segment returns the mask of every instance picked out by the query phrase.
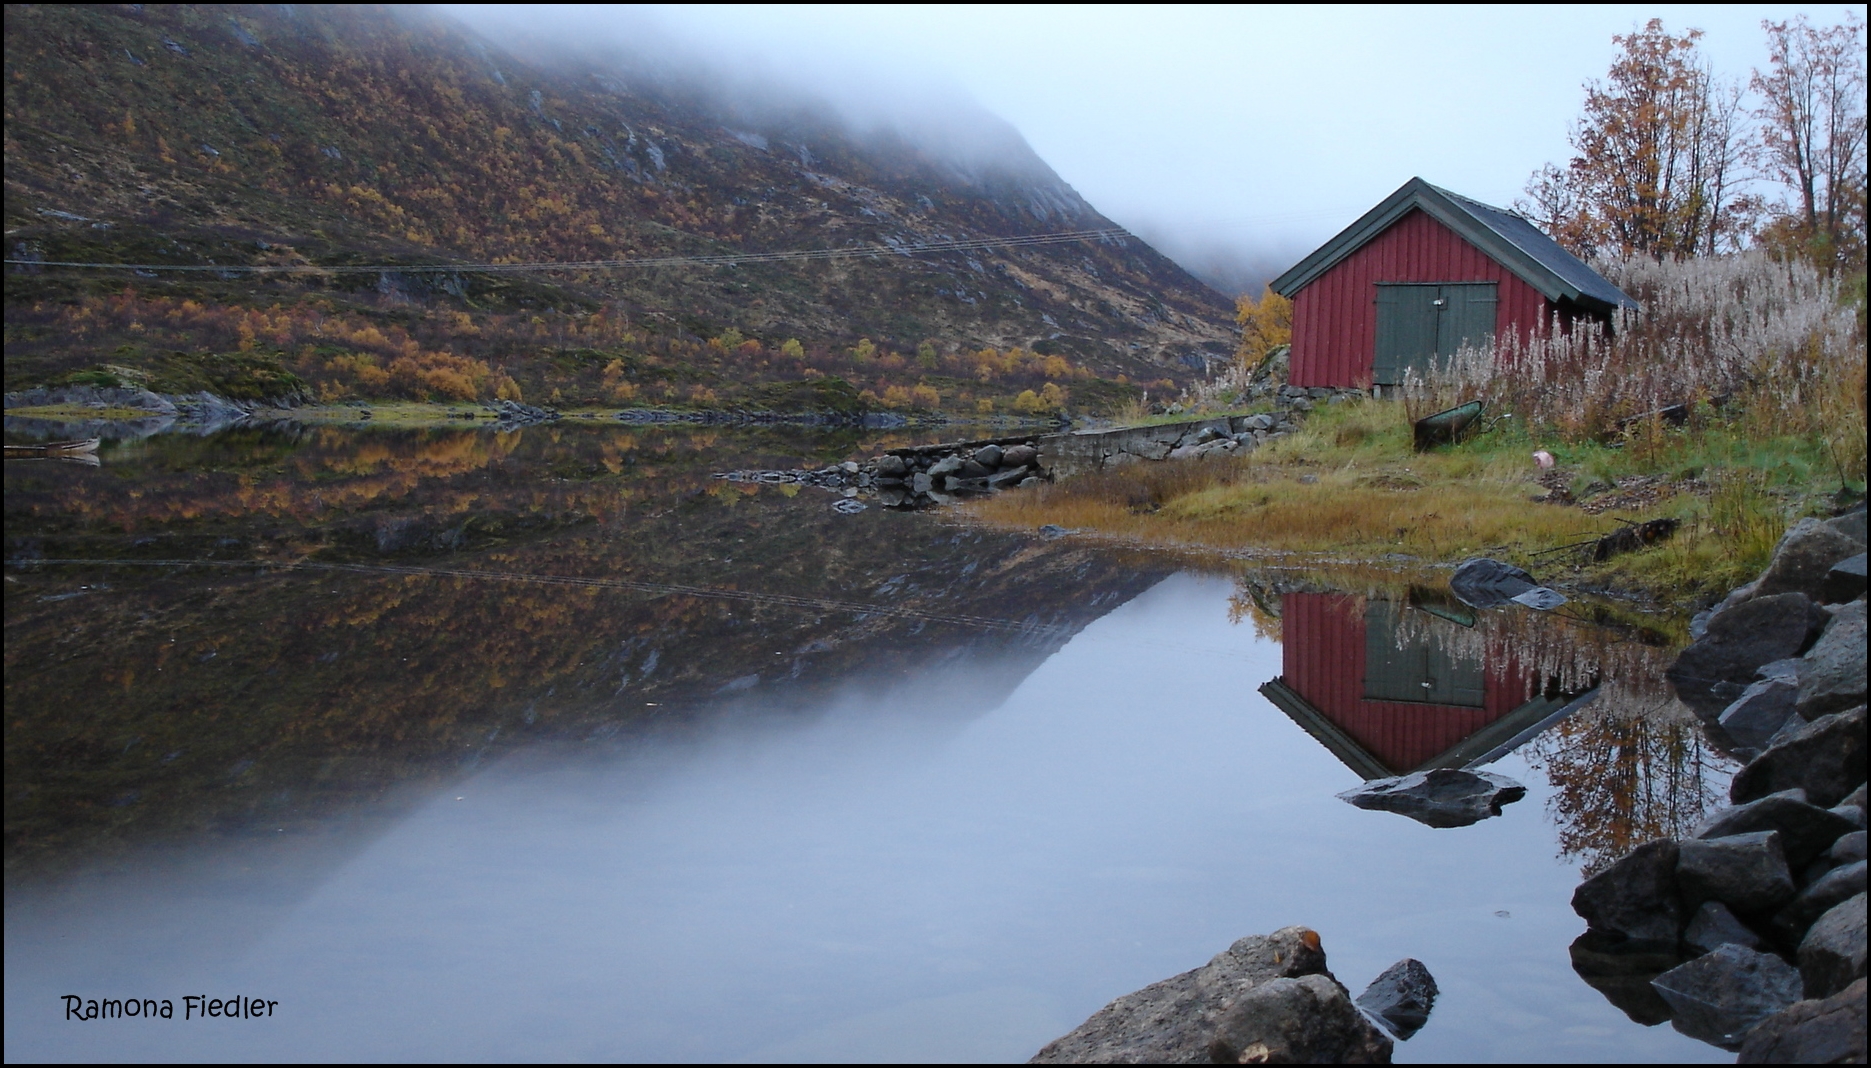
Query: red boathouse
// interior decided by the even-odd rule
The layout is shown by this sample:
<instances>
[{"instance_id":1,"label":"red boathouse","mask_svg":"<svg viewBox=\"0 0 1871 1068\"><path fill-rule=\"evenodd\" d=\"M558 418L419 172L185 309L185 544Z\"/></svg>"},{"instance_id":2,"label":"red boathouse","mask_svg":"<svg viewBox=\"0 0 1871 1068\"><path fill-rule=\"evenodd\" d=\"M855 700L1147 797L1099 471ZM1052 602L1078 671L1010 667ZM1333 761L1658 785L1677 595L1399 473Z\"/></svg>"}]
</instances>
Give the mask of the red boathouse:
<instances>
[{"instance_id":1,"label":"red boathouse","mask_svg":"<svg viewBox=\"0 0 1871 1068\"><path fill-rule=\"evenodd\" d=\"M1273 282L1271 288L1294 301L1289 385L1304 387L1357 388L1400 385L1406 369L1424 370L1432 356L1446 359L1462 346L1483 344L1490 336L1528 335L1582 317L1606 319L1615 308L1637 306L1628 296L1521 216L1468 199L1415 178Z\"/></svg>"}]
</instances>

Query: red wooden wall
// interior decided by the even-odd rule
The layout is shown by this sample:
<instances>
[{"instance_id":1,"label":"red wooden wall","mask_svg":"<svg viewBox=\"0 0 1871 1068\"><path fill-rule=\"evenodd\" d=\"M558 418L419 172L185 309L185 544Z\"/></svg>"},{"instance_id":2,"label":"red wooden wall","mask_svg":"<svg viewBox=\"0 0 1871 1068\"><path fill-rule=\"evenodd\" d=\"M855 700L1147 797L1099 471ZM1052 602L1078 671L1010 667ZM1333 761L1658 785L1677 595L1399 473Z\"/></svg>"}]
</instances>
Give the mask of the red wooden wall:
<instances>
[{"instance_id":1,"label":"red wooden wall","mask_svg":"<svg viewBox=\"0 0 1871 1068\"><path fill-rule=\"evenodd\" d=\"M1369 385L1374 361L1376 332L1375 285L1380 282L1498 282L1497 334L1506 334L1511 325L1521 337L1543 326L1553 310L1543 295L1421 209L1412 212L1301 290L1295 296L1289 384L1297 386L1344 388Z\"/></svg>"},{"instance_id":2,"label":"red wooden wall","mask_svg":"<svg viewBox=\"0 0 1871 1068\"><path fill-rule=\"evenodd\" d=\"M1282 596L1283 682L1396 774L1404 774L1442 753L1527 702L1530 674L1511 663L1491 665L1485 678L1484 708L1369 700L1364 699L1366 643L1363 599L1339 594L1291 593Z\"/></svg>"}]
</instances>

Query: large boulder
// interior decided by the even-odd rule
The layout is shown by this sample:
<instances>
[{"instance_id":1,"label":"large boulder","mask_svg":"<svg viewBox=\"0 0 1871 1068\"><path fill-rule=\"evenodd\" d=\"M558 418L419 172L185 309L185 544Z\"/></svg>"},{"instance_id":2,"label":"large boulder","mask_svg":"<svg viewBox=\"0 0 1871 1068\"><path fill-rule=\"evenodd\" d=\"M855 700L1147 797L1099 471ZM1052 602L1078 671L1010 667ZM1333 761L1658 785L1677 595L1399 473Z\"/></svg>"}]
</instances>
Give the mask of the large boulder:
<instances>
[{"instance_id":1,"label":"large boulder","mask_svg":"<svg viewBox=\"0 0 1871 1068\"><path fill-rule=\"evenodd\" d=\"M1390 1064L1393 1043L1358 1010L1342 987L1327 975L1316 974L1297 978L1279 978L1257 985L1240 996L1219 1020L1207 1052L1210 1062L1222 1064Z\"/></svg>"},{"instance_id":2,"label":"large boulder","mask_svg":"<svg viewBox=\"0 0 1871 1068\"><path fill-rule=\"evenodd\" d=\"M1029 445L1015 445L1004 450L1001 459L1002 466L1011 467L1020 467L1034 465L1038 459L1038 450Z\"/></svg>"},{"instance_id":3,"label":"large boulder","mask_svg":"<svg viewBox=\"0 0 1871 1068\"><path fill-rule=\"evenodd\" d=\"M1719 718L1720 726L1735 743L1754 749L1764 749L1787 722L1794 717L1798 693L1797 678L1789 679L1780 675L1761 679L1748 686L1739 697L1722 712Z\"/></svg>"},{"instance_id":4,"label":"large boulder","mask_svg":"<svg viewBox=\"0 0 1871 1068\"><path fill-rule=\"evenodd\" d=\"M1757 596L1719 612L1708 622L1706 635L1683 650L1666 675L1683 701L1704 718L1716 718L1736 696L1724 683L1738 689L1754 681L1759 667L1804 653L1831 617L1803 593L1791 592L1771 596Z\"/></svg>"},{"instance_id":5,"label":"large boulder","mask_svg":"<svg viewBox=\"0 0 1871 1068\"><path fill-rule=\"evenodd\" d=\"M1860 600L1840 608L1801 665L1797 711L1808 720L1866 703L1866 601Z\"/></svg>"},{"instance_id":6,"label":"large boulder","mask_svg":"<svg viewBox=\"0 0 1871 1068\"><path fill-rule=\"evenodd\" d=\"M1799 945L1798 958L1806 996L1812 998L1828 997L1858 980L1865 980L1867 972L1867 911L1866 894L1862 891L1850 899L1830 909L1813 924Z\"/></svg>"},{"instance_id":7,"label":"large boulder","mask_svg":"<svg viewBox=\"0 0 1871 1068\"><path fill-rule=\"evenodd\" d=\"M1823 1000L1803 1000L1759 1024L1747 1037L1738 1055L1738 1064L1802 1063L1829 1064L1865 1063L1867 1047L1867 982L1861 978L1839 993Z\"/></svg>"},{"instance_id":8,"label":"large boulder","mask_svg":"<svg viewBox=\"0 0 1871 1068\"><path fill-rule=\"evenodd\" d=\"M1450 590L1458 599L1475 608L1492 608L1506 604L1517 596L1539 587L1539 583L1527 572L1515 566L1488 558L1471 558L1458 565L1450 581Z\"/></svg>"},{"instance_id":9,"label":"large boulder","mask_svg":"<svg viewBox=\"0 0 1871 1068\"><path fill-rule=\"evenodd\" d=\"M1287 927L1270 935L1245 937L1204 965L1115 999L1074 1030L1046 1045L1032 1059L1032 1063L1206 1063L1220 1018L1245 992L1272 980L1327 974L1325 954L1316 933L1303 927Z\"/></svg>"},{"instance_id":10,"label":"large boulder","mask_svg":"<svg viewBox=\"0 0 1871 1068\"><path fill-rule=\"evenodd\" d=\"M1769 830L1780 831L1782 848L1790 866L1799 869L1824 852L1840 837L1860 828L1853 822L1836 813L1809 803L1803 789L1793 788L1712 813L1697 827L1692 838L1709 839Z\"/></svg>"},{"instance_id":11,"label":"large boulder","mask_svg":"<svg viewBox=\"0 0 1871 1068\"><path fill-rule=\"evenodd\" d=\"M1744 803L1797 787L1817 806L1829 808L1845 800L1867 778L1867 711L1864 705L1803 724L1775 741L1737 774L1731 783L1730 796L1733 801ZM1861 661L1865 651L1859 650Z\"/></svg>"},{"instance_id":12,"label":"large boulder","mask_svg":"<svg viewBox=\"0 0 1871 1068\"><path fill-rule=\"evenodd\" d=\"M1399 777L1373 780L1336 796L1359 808L1396 812L1436 828L1467 826L1492 816L1501 815L1502 806L1525 797L1526 788L1514 780L1497 774L1456 769L1434 769Z\"/></svg>"},{"instance_id":13,"label":"large boulder","mask_svg":"<svg viewBox=\"0 0 1871 1068\"><path fill-rule=\"evenodd\" d=\"M1691 919L1683 935L1683 943L1686 949L1697 954L1710 952L1726 944L1737 944L1753 949L1765 949L1766 945L1762 938L1738 918L1727 905L1715 900L1703 902Z\"/></svg>"},{"instance_id":14,"label":"large boulder","mask_svg":"<svg viewBox=\"0 0 1871 1068\"><path fill-rule=\"evenodd\" d=\"M1867 594L1867 553L1861 552L1835 563L1828 571L1825 581L1822 601L1827 604L1848 602Z\"/></svg>"},{"instance_id":15,"label":"large boulder","mask_svg":"<svg viewBox=\"0 0 1871 1068\"><path fill-rule=\"evenodd\" d=\"M1801 973L1779 957L1730 943L1658 976L1651 985L1673 1010L1673 1024L1681 1032L1727 1049L1738 1049L1747 1033L1759 1023L1801 1000Z\"/></svg>"},{"instance_id":16,"label":"large boulder","mask_svg":"<svg viewBox=\"0 0 1871 1068\"><path fill-rule=\"evenodd\" d=\"M1684 911L1677 890L1675 880L1679 849L1675 840L1661 840L1643 844L1604 870L1581 883L1572 896L1572 906L1594 931L1615 935L1637 947L1655 947L1674 953L1684 924Z\"/></svg>"},{"instance_id":17,"label":"large boulder","mask_svg":"<svg viewBox=\"0 0 1871 1068\"><path fill-rule=\"evenodd\" d=\"M1427 967L1415 959L1407 958L1394 964L1378 976L1355 1001L1358 1006L1381 1021L1400 1039L1406 1040L1426 1025L1439 989Z\"/></svg>"},{"instance_id":18,"label":"large boulder","mask_svg":"<svg viewBox=\"0 0 1871 1068\"><path fill-rule=\"evenodd\" d=\"M1863 537L1853 538L1849 532L1854 521L1848 516L1825 522L1810 518L1801 520L1788 530L1781 540L1768 567L1759 579L1754 592L1756 598L1788 592L1801 592L1814 599L1824 598L1827 574L1834 564L1866 550ZM1856 529L1863 530L1863 521L1859 518Z\"/></svg>"},{"instance_id":19,"label":"large boulder","mask_svg":"<svg viewBox=\"0 0 1871 1068\"><path fill-rule=\"evenodd\" d=\"M1797 890L1781 847L1779 832L1768 830L1710 839L1691 839L1680 842L1676 876L1677 889L1685 905L1697 906L1706 901L1718 901L1745 914L1769 912L1793 898Z\"/></svg>"}]
</instances>

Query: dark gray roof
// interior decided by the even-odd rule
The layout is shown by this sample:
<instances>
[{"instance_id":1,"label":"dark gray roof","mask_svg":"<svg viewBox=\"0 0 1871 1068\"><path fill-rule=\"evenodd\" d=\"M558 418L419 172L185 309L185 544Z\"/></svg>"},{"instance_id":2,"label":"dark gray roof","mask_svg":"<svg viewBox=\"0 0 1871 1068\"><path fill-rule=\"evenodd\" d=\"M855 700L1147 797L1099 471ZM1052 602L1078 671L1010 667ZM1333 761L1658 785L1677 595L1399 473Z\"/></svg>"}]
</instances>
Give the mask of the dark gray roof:
<instances>
[{"instance_id":1,"label":"dark gray roof","mask_svg":"<svg viewBox=\"0 0 1871 1068\"><path fill-rule=\"evenodd\" d=\"M1413 210L1421 210L1437 219L1552 301L1567 300L1594 310L1608 311L1615 307L1638 307L1635 301L1522 217L1436 187L1417 177L1413 179L1273 282L1272 289L1288 298L1376 237Z\"/></svg>"}]
</instances>

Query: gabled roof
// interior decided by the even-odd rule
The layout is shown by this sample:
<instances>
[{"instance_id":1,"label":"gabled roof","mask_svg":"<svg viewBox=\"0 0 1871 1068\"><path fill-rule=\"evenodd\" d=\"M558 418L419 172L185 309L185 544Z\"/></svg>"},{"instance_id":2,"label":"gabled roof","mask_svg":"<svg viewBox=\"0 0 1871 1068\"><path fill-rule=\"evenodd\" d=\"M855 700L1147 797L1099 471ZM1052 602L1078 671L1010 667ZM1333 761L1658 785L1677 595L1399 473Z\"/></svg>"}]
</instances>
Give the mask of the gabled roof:
<instances>
[{"instance_id":1,"label":"gabled roof","mask_svg":"<svg viewBox=\"0 0 1871 1068\"><path fill-rule=\"evenodd\" d=\"M1340 233L1271 283L1273 290L1288 298L1375 238L1413 210L1421 210L1442 223L1552 301L1568 300L1595 311L1608 311L1616 307L1639 307L1635 301L1522 217L1431 185L1420 178L1414 178Z\"/></svg>"}]
</instances>

